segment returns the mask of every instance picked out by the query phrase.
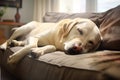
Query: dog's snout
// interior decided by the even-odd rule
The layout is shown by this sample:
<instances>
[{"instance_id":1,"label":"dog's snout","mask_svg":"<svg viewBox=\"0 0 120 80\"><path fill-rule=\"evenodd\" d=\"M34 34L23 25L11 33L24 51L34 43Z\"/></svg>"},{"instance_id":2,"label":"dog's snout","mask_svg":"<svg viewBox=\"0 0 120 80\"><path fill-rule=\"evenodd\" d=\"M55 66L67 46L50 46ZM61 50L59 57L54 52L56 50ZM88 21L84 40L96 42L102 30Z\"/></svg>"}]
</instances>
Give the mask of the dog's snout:
<instances>
[{"instance_id":1,"label":"dog's snout","mask_svg":"<svg viewBox=\"0 0 120 80\"><path fill-rule=\"evenodd\" d=\"M83 52L83 48L82 48L81 44L76 44L67 50L68 54L75 55L75 54L79 54Z\"/></svg>"}]
</instances>

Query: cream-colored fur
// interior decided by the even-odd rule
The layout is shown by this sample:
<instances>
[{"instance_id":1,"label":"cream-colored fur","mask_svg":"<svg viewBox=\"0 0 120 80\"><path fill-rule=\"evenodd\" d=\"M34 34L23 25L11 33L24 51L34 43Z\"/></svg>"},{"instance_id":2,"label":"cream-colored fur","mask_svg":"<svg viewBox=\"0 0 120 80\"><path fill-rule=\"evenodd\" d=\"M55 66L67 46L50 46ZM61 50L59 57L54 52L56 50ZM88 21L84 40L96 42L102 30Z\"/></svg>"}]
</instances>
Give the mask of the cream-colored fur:
<instances>
[{"instance_id":1,"label":"cream-colored fur","mask_svg":"<svg viewBox=\"0 0 120 80\"><path fill-rule=\"evenodd\" d=\"M11 64L16 63L20 60L26 55L27 55L29 51L35 52L37 56L42 55L46 53L53 52L57 50L65 51L66 53L73 54L85 53L86 52L93 51L99 44L101 40L101 35L99 30L95 24L91 20L87 19L79 18L75 18L77 19L66 19L59 21L61 22L55 23L42 23L34 21L31 22L20 27L16 29L10 38L4 43L0 46L1 49L6 49L11 42L18 46L24 45L24 47L20 50L14 53L14 54L9 57L8 62ZM22 35L24 35L27 34L26 39L22 41L18 41L14 40L16 38ZM38 46L42 46L43 47L38 47Z\"/></svg>"}]
</instances>

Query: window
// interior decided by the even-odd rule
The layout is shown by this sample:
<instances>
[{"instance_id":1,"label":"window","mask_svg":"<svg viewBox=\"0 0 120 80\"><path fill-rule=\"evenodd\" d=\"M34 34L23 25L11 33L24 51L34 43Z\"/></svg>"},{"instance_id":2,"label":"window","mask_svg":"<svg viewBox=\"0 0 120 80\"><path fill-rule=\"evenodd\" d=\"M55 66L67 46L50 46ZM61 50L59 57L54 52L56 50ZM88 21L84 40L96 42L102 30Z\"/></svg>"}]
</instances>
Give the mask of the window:
<instances>
[{"instance_id":1,"label":"window","mask_svg":"<svg viewBox=\"0 0 120 80\"><path fill-rule=\"evenodd\" d=\"M120 0L59 0L59 12L75 13L92 12L104 12L119 5L120 5Z\"/></svg>"},{"instance_id":2,"label":"window","mask_svg":"<svg viewBox=\"0 0 120 80\"><path fill-rule=\"evenodd\" d=\"M103 0L105 1L101 0L97 0L97 12L104 12L119 5L120 5L120 0Z\"/></svg>"},{"instance_id":3,"label":"window","mask_svg":"<svg viewBox=\"0 0 120 80\"><path fill-rule=\"evenodd\" d=\"M59 7L59 12L63 12L72 13L76 13L85 12L86 10L86 0L59 0L59 4L60 2Z\"/></svg>"}]
</instances>

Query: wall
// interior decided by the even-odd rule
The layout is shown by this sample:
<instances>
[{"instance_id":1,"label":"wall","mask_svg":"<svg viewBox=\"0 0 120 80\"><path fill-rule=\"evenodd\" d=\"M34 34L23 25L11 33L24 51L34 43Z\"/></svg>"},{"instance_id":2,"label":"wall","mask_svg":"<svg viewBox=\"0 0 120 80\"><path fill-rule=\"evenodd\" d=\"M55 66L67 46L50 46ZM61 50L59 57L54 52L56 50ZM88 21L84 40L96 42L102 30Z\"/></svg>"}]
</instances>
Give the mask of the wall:
<instances>
[{"instance_id":1,"label":"wall","mask_svg":"<svg viewBox=\"0 0 120 80\"><path fill-rule=\"evenodd\" d=\"M34 0L22 0L22 7L19 11L21 16L20 22L22 22L26 23L32 21L33 19L34 5ZM16 19L14 17L16 12L16 8L7 8L7 12L5 14L2 18L3 19Z\"/></svg>"}]
</instances>

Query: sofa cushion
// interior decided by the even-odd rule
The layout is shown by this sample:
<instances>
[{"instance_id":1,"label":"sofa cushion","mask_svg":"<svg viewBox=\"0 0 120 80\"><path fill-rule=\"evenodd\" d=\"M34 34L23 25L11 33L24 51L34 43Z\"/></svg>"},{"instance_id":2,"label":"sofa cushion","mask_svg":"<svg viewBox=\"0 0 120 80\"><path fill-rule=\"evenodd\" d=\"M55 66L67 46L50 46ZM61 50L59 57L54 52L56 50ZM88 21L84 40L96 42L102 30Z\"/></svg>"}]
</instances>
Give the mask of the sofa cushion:
<instances>
[{"instance_id":1,"label":"sofa cushion","mask_svg":"<svg viewBox=\"0 0 120 80\"><path fill-rule=\"evenodd\" d=\"M109 80L108 74L110 74L109 76L113 78L117 78L120 79L119 74L115 74L118 73L119 73L120 68L116 66L116 63L119 67L120 65L119 60L120 56L120 52L116 51L100 51L93 53L89 54L73 55L67 55L63 52L57 51L53 53L49 53L39 57L38 59L32 58L31 55L26 56L14 67L8 64L7 63L8 56L12 54L22 48L23 47L14 47L10 49L8 49L4 52L0 50L0 56L1 62L0 60L0 65L7 69L9 71L16 76L22 79L23 80L69 80L82 80L80 79L85 80ZM112 69L112 73L111 71Z\"/></svg>"},{"instance_id":2,"label":"sofa cushion","mask_svg":"<svg viewBox=\"0 0 120 80\"><path fill-rule=\"evenodd\" d=\"M22 48L20 47L13 47L15 48L8 49L4 52L0 50L0 65L7 69L9 72L16 76L21 80L82 80L80 79L85 80L110 80L106 77L108 76L105 76L97 71L90 70L80 69L69 67L65 66L67 67L61 65L61 66L47 62L44 62L48 60L44 60L50 57L46 55L45 59L44 57L41 58L42 60L35 59L28 56L24 57L19 63L19 64L15 65L17 66L15 67L12 66L12 67L8 64L7 63L8 56L12 54L18 50ZM51 53L56 60L57 57L55 58L54 56L56 55L57 56L57 54ZM61 56L63 55L65 54L61 54ZM59 52L58 55L59 57ZM60 53L62 53L61 51Z\"/></svg>"}]
</instances>

